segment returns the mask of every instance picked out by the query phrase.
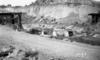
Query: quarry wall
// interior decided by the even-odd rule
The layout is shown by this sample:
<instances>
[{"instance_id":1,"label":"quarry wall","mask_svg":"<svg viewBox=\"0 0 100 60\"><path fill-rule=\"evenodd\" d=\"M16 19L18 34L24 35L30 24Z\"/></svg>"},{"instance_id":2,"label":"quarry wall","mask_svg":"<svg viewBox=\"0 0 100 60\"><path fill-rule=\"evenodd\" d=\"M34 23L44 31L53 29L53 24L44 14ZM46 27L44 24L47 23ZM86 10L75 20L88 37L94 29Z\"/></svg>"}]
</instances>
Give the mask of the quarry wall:
<instances>
[{"instance_id":1,"label":"quarry wall","mask_svg":"<svg viewBox=\"0 0 100 60\"><path fill-rule=\"evenodd\" d=\"M95 7L89 6L88 5L81 5L82 6L70 7L66 5L54 5L53 7L51 4L50 6L31 6L29 9L30 9L30 12L33 12L33 14L36 13L36 11L38 10L38 13L37 14L39 14L39 15L48 15L48 14L53 16L53 14L56 14L57 16L54 15L55 17L60 18L60 17L57 17L58 15L57 14L59 14L61 16L62 15L64 16L66 14L67 15L69 12L72 12L72 11L76 13L79 13L81 15L83 14L84 15L85 14L96 12L98 11L98 8ZM32 11L32 9L34 10ZM26 9L25 9L26 10ZM32 13L31 14L32 14ZM61 13L61 14L60 13Z\"/></svg>"},{"instance_id":2,"label":"quarry wall","mask_svg":"<svg viewBox=\"0 0 100 60\"><path fill-rule=\"evenodd\" d=\"M87 15L90 13L96 13L100 10L96 7L91 6L87 5L76 6L72 7L74 6L70 7L72 6L62 5L51 5L47 6L32 6L30 7L30 11L26 13L29 15L34 16L46 16L47 17L48 16L53 17L57 19L64 18L68 16L72 13L78 14L79 19L82 20L86 21L87 19Z\"/></svg>"}]
</instances>

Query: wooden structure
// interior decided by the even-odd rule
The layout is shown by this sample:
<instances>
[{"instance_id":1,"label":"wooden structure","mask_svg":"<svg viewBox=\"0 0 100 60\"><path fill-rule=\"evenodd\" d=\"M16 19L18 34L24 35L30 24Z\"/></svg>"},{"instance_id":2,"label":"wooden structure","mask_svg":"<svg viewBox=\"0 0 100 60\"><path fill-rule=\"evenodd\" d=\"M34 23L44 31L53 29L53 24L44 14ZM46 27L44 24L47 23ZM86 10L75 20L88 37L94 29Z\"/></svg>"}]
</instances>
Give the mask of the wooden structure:
<instances>
[{"instance_id":1,"label":"wooden structure","mask_svg":"<svg viewBox=\"0 0 100 60\"><path fill-rule=\"evenodd\" d=\"M100 13L92 13L88 15L92 16L92 19L91 24L95 24L99 22L100 17Z\"/></svg>"},{"instance_id":2,"label":"wooden structure","mask_svg":"<svg viewBox=\"0 0 100 60\"><path fill-rule=\"evenodd\" d=\"M10 12L6 13L0 13L0 24L3 25L7 25L8 24L13 25L13 28L18 30L18 31L22 29L23 29L21 21L22 20L21 17L22 13L20 12L16 13L14 12L8 13Z\"/></svg>"}]
</instances>

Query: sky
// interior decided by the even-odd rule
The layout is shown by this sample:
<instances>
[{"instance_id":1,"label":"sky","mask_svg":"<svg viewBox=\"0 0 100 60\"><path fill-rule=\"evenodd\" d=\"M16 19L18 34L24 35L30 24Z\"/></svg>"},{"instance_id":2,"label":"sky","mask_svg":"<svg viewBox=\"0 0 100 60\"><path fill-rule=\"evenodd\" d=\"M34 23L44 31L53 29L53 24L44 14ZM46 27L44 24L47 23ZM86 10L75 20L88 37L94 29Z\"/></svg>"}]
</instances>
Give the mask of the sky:
<instances>
[{"instance_id":1,"label":"sky","mask_svg":"<svg viewBox=\"0 0 100 60\"><path fill-rule=\"evenodd\" d=\"M35 2L37 0L0 0L0 5L6 5L11 4L13 6L21 6L28 5L32 2Z\"/></svg>"},{"instance_id":2,"label":"sky","mask_svg":"<svg viewBox=\"0 0 100 60\"><path fill-rule=\"evenodd\" d=\"M37 1L35 0L0 0L0 5L6 5L11 4L13 6L20 6L29 5L31 3ZM100 2L100 0L94 0L92 1L99 2Z\"/></svg>"},{"instance_id":3,"label":"sky","mask_svg":"<svg viewBox=\"0 0 100 60\"><path fill-rule=\"evenodd\" d=\"M100 2L100 0L93 0L99 2Z\"/></svg>"}]
</instances>

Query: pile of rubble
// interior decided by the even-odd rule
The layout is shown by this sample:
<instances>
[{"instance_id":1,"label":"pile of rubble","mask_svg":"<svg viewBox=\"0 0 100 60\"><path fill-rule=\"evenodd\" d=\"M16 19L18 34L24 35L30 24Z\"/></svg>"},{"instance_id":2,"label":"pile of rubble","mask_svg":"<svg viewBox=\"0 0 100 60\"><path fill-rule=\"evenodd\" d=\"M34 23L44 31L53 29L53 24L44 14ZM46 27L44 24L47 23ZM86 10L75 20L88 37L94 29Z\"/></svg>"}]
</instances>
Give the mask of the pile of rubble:
<instances>
[{"instance_id":1,"label":"pile of rubble","mask_svg":"<svg viewBox=\"0 0 100 60\"><path fill-rule=\"evenodd\" d=\"M7 46L9 47L4 47L0 48L0 60L34 60L32 59L38 60L38 52L29 50L27 51L13 47L14 46Z\"/></svg>"},{"instance_id":2,"label":"pile of rubble","mask_svg":"<svg viewBox=\"0 0 100 60\"><path fill-rule=\"evenodd\" d=\"M65 26L56 26L58 25L51 27L53 28L45 27L45 23L44 26L36 28L34 28L30 29L28 33L35 34L37 34L43 37L53 38L61 40L65 40L65 41L69 39L70 41L74 41L84 43L95 45L100 45L99 38L100 34L96 33L93 31L92 32L93 27L91 30L91 27L87 26L88 27L84 26L86 27L80 25L80 26L73 25Z\"/></svg>"},{"instance_id":3,"label":"pile of rubble","mask_svg":"<svg viewBox=\"0 0 100 60\"><path fill-rule=\"evenodd\" d=\"M34 24L26 24L26 27L25 24L23 25L26 31L27 32L32 34L36 34L44 37L53 38L61 40L65 40L72 39L73 40L74 38L74 42L75 41L79 40L75 38L78 38L85 37L82 39L85 40L84 38L88 38L88 36L93 37L92 40L87 39L90 41L93 41L94 43L93 39L95 38L99 38L100 34L96 33L98 29L98 32L100 30L98 28L100 27L98 26L97 29L95 25L95 27L88 22L83 23L79 23L67 25L66 24L64 25L65 24L60 24L60 23L56 21L57 20L51 17L48 17L40 16L36 18L34 18L36 19L31 22ZM80 41L82 42L81 39ZM98 25L99 25L100 25L99 23ZM98 39L97 40L98 42Z\"/></svg>"},{"instance_id":4,"label":"pile of rubble","mask_svg":"<svg viewBox=\"0 0 100 60\"><path fill-rule=\"evenodd\" d=\"M78 36L76 33L80 33L81 35L81 32L85 29L77 26L71 25L68 26L60 24L57 22L55 21L57 20L51 17L47 17L41 16L36 18L31 22L34 24L23 24L24 29L28 32L32 34L36 34L44 36L47 36L48 34L48 37L53 37L59 39L62 39L77 35ZM59 38L59 37L60 37L61 38Z\"/></svg>"}]
</instances>

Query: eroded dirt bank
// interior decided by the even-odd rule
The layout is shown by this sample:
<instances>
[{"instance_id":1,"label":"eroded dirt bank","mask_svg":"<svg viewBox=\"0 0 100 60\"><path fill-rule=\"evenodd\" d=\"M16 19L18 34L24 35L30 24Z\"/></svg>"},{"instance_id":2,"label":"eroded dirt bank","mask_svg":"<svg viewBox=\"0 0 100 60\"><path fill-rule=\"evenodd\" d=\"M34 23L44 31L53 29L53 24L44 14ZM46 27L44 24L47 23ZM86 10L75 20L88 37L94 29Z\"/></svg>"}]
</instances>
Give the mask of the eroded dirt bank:
<instances>
[{"instance_id":1,"label":"eroded dirt bank","mask_svg":"<svg viewBox=\"0 0 100 60\"><path fill-rule=\"evenodd\" d=\"M63 42L58 41L54 39L52 39L41 37L36 35L32 35L24 32L18 32L14 31L7 27L4 27L0 26L0 41L4 40L4 42L8 42L6 43L20 46L24 47L22 46L25 46L27 48L32 48L30 49L36 50L45 54L52 56L59 57L63 57L67 58L71 60L75 59L76 60L100 60L100 53L99 55L100 51L100 47L93 46L93 47L88 46L86 47L85 45L85 47L78 45L74 45L73 43Z\"/></svg>"}]
</instances>

